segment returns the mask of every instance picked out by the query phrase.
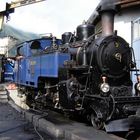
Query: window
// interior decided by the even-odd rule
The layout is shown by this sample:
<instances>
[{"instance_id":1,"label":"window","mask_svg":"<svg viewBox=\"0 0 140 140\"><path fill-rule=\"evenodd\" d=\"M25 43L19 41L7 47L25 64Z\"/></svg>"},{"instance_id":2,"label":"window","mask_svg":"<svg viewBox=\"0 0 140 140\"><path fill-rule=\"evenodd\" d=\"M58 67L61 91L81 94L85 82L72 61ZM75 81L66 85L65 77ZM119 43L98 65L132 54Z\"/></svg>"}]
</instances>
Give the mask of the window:
<instances>
[{"instance_id":1,"label":"window","mask_svg":"<svg viewBox=\"0 0 140 140\"><path fill-rule=\"evenodd\" d=\"M98 34L96 35L96 38L101 36L101 33L100 33L102 31L102 25L101 25L101 21L100 21L96 24L96 26L95 26L95 34ZM99 33L99 34L98 33Z\"/></svg>"},{"instance_id":2,"label":"window","mask_svg":"<svg viewBox=\"0 0 140 140\"><path fill-rule=\"evenodd\" d=\"M132 30L133 36L133 41L138 40L136 39L140 39L140 19L135 20L132 24L132 26L133 32Z\"/></svg>"},{"instance_id":3,"label":"window","mask_svg":"<svg viewBox=\"0 0 140 140\"><path fill-rule=\"evenodd\" d=\"M41 43L38 41L33 41L31 44L30 48L33 55L39 54L41 50Z\"/></svg>"}]
</instances>

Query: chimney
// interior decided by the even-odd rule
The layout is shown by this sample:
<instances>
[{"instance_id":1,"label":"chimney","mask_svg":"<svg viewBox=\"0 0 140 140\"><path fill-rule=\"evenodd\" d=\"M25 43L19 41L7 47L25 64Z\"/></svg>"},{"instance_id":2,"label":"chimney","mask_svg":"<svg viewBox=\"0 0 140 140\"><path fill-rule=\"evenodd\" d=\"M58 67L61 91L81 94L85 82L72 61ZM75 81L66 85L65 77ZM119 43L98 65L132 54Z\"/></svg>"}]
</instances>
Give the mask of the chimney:
<instances>
[{"instance_id":1,"label":"chimney","mask_svg":"<svg viewBox=\"0 0 140 140\"><path fill-rule=\"evenodd\" d=\"M101 15L102 32L102 35L105 36L113 35L114 33L114 18L116 11L117 13L117 8L114 3L115 3L115 0L104 0L103 2L102 0L100 7L98 9L99 15Z\"/></svg>"}]
</instances>

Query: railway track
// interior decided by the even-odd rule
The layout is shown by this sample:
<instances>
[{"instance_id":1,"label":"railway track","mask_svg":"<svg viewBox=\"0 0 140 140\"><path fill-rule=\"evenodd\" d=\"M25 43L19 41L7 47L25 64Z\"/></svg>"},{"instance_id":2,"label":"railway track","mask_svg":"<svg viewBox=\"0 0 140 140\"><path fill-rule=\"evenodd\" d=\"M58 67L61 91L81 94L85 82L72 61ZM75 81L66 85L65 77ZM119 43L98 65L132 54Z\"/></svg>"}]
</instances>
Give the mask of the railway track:
<instances>
[{"instance_id":1,"label":"railway track","mask_svg":"<svg viewBox=\"0 0 140 140\"><path fill-rule=\"evenodd\" d=\"M30 110L20 109L22 108L18 106L20 105L15 104L14 100L16 101L21 99L17 96L17 90L8 90L8 91L10 98L14 101L8 101L9 104L17 110L23 114L24 114L24 118L33 124L35 128L36 128L41 131L42 131L48 135L50 135L53 140L57 139L64 140L126 140L124 139L131 140L140 140L140 133L131 131L128 133L116 133L108 134L104 131L97 130L89 126L85 123L78 121L80 122L74 121L76 120L71 120L63 115L59 113L49 110L43 111L43 112L40 110ZM14 99L13 97L14 95Z\"/></svg>"}]
</instances>

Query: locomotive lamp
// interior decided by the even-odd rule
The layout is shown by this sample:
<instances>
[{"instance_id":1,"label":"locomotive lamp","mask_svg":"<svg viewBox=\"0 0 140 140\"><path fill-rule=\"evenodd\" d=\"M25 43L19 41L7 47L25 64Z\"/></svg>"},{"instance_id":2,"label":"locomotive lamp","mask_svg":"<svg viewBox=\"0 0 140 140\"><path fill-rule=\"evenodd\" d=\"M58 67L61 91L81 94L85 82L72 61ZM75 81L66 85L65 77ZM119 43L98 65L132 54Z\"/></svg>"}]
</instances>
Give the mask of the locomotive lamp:
<instances>
[{"instance_id":1,"label":"locomotive lamp","mask_svg":"<svg viewBox=\"0 0 140 140\"><path fill-rule=\"evenodd\" d=\"M140 90L140 83L137 83L137 87L136 87L139 92Z\"/></svg>"},{"instance_id":2,"label":"locomotive lamp","mask_svg":"<svg viewBox=\"0 0 140 140\"><path fill-rule=\"evenodd\" d=\"M106 77L102 77L103 82L100 86L100 90L104 93L108 93L110 89L110 87L108 83L106 81Z\"/></svg>"},{"instance_id":3,"label":"locomotive lamp","mask_svg":"<svg viewBox=\"0 0 140 140\"><path fill-rule=\"evenodd\" d=\"M136 86L136 91L140 92L140 75L138 75L137 79L138 83L136 83L135 88Z\"/></svg>"}]
</instances>

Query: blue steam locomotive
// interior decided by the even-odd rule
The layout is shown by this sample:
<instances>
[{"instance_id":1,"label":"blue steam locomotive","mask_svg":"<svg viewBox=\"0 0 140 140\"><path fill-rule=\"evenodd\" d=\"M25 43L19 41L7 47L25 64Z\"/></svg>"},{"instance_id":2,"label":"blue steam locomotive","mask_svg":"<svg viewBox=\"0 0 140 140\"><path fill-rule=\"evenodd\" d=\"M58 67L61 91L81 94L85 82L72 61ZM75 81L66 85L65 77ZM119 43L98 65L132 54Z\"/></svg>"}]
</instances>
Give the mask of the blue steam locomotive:
<instances>
[{"instance_id":1,"label":"blue steam locomotive","mask_svg":"<svg viewBox=\"0 0 140 140\"><path fill-rule=\"evenodd\" d=\"M53 108L69 112L78 112L89 121L92 123L93 127L99 129L105 126L110 126L108 130L109 131L129 130L132 125L133 118L139 117L140 109L140 79L136 65L132 57L133 51L125 40L117 35L113 30L114 9L105 9L100 9L100 11L102 22L102 33L97 38L94 32L94 26L85 23L77 27L77 34L75 35L69 32L64 33L61 40L52 36L44 38L28 41L21 44L17 47L17 53L14 70L14 80L19 87L20 93L26 95L28 105L33 107L53 107ZM137 82L134 87L131 79L131 71L136 71ZM135 93L132 93L132 88L135 87Z\"/></svg>"}]
</instances>

